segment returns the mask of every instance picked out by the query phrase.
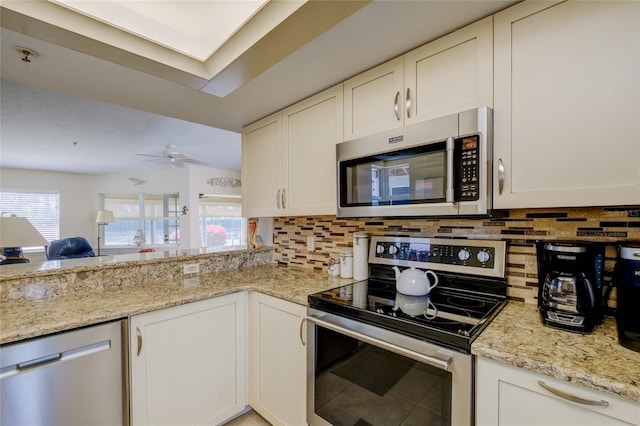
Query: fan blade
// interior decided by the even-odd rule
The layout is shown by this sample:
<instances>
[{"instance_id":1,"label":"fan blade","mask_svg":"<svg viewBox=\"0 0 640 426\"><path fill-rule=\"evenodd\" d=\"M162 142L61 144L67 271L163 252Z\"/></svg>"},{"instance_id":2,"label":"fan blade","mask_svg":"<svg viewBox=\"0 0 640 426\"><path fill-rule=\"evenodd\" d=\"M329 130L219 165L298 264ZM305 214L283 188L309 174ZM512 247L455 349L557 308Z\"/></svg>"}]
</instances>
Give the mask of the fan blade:
<instances>
[{"instance_id":1,"label":"fan blade","mask_svg":"<svg viewBox=\"0 0 640 426\"><path fill-rule=\"evenodd\" d=\"M183 160L179 159L172 159L172 164L177 167L183 168L185 167L185 163Z\"/></svg>"},{"instance_id":2,"label":"fan blade","mask_svg":"<svg viewBox=\"0 0 640 426\"><path fill-rule=\"evenodd\" d=\"M156 158L152 159L139 161L143 163L148 162L155 162L164 160L164 158Z\"/></svg>"},{"instance_id":3,"label":"fan blade","mask_svg":"<svg viewBox=\"0 0 640 426\"><path fill-rule=\"evenodd\" d=\"M134 155L140 156L155 157L161 159L163 159L167 157L164 155L145 154L136 154Z\"/></svg>"},{"instance_id":4,"label":"fan blade","mask_svg":"<svg viewBox=\"0 0 640 426\"><path fill-rule=\"evenodd\" d=\"M209 163L205 161L193 159L187 158L181 160L186 163L202 165L208 165Z\"/></svg>"}]
</instances>

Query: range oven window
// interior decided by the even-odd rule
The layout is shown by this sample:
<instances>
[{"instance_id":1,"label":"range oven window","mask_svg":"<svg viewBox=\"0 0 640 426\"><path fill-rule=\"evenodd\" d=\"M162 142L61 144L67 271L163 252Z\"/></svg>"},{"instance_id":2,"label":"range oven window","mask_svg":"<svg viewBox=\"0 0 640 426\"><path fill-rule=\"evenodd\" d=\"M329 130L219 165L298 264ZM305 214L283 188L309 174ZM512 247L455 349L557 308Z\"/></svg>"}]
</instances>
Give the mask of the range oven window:
<instances>
[{"instance_id":1,"label":"range oven window","mask_svg":"<svg viewBox=\"0 0 640 426\"><path fill-rule=\"evenodd\" d=\"M341 162L340 167L340 199L342 206L374 206L408 204L445 201L447 173L446 142L439 143Z\"/></svg>"},{"instance_id":2,"label":"range oven window","mask_svg":"<svg viewBox=\"0 0 640 426\"><path fill-rule=\"evenodd\" d=\"M388 426L410 424L451 426L452 381L452 373L413 360L322 327L316 326L316 343L314 405L316 414L331 424L338 426L357 425Z\"/></svg>"}]
</instances>

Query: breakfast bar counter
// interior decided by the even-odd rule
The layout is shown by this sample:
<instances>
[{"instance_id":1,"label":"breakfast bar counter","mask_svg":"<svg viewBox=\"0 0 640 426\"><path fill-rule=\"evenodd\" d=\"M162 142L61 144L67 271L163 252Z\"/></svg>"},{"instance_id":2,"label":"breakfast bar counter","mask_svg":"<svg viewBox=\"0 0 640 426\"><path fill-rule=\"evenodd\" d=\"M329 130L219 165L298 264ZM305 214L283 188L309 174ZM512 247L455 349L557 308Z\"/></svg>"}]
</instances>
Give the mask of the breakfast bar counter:
<instances>
[{"instance_id":1,"label":"breakfast bar counter","mask_svg":"<svg viewBox=\"0 0 640 426\"><path fill-rule=\"evenodd\" d=\"M3 344L112 320L241 291L253 290L306 306L308 294L351 283L353 279L329 278L326 272L288 267L280 267L269 264L203 274L186 275L165 281L106 287L89 291L79 291L45 297L30 296L8 300L3 299L0 304L0 344Z\"/></svg>"}]
</instances>

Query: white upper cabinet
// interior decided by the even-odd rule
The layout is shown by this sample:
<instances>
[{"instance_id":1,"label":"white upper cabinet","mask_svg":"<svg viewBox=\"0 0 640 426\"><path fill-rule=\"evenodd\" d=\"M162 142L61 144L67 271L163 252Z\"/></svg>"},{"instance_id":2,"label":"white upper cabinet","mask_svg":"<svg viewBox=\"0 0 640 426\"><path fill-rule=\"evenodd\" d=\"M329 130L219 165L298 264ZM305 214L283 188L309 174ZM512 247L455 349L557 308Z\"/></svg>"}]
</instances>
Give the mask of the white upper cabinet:
<instances>
[{"instance_id":1,"label":"white upper cabinet","mask_svg":"<svg viewBox=\"0 0 640 426\"><path fill-rule=\"evenodd\" d=\"M345 81L344 86L344 139L348 140L382 131L401 127L408 124L459 112L481 106L493 106L493 82L492 65L493 55L492 18L489 17L434 41Z\"/></svg>"},{"instance_id":2,"label":"white upper cabinet","mask_svg":"<svg viewBox=\"0 0 640 426\"><path fill-rule=\"evenodd\" d=\"M336 214L336 144L342 140L343 118L343 103L342 84L305 100L283 111L283 133L284 161L287 167L284 173L286 185L283 186L282 205L282 214L294 216L305 215L327 215Z\"/></svg>"},{"instance_id":3,"label":"white upper cabinet","mask_svg":"<svg viewBox=\"0 0 640 426\"><path fill-rule=\"evenodd\" d=\"M282 114L279 112L243 128L242 137L242 193L243 215L247 217L271 217L280 215L280 201L278 197L283 186L282 179L283 160L282 147Z\"/></svg>"},{"instance_id":4,"label":"white upper cabinet","mask_svg":"<svg viewBox=\"0 0 640 426\"><path fill-rule=\"evenodd\" d=\"M399 57L351 78L344 82L344 139L349 140L377 132L404 126L404 68L403 57Z\"/></svg>"},{"instance_id":5,"label":"white upper cabinet","mask_svg":"<svg viewBox=\"0 0 640 426\"><path fill-rule=\"evenodd\" d=\"M620 205L640 204L640 2L570 1L562 3L546 2L524 2L494 15L495 30L494 185L494 208L505 208ZM504 170L502 187L498 170L501 165Z\"/></svg>"},{"instance_id":6,"label":"white upper cabinet","mask_svg":"<svg viewBox=\"0 0 640 426\"><path fill-rule=\"evenodd\" d=\"M243 128L243 160L242 164L243 188L243 215L247 217L263 217L309 215L327 215L336 213L336 168L335 145L342 140L343 128L343 100L342 85L338 85L302 101L282 111Z\"/></svg>"},{"instance_id":7,"label":"white upper cabinet","mask_svg":"<svg viewBox=\"0 0 640 426\"><path fill-rule=\"evenodd\" d=\"M404 95L405 107L405 125L463 111L481 106L493 106L493 44L492 17L486 18L409 52L404 55L405 91Z\"/></svg>"}]
</instances>

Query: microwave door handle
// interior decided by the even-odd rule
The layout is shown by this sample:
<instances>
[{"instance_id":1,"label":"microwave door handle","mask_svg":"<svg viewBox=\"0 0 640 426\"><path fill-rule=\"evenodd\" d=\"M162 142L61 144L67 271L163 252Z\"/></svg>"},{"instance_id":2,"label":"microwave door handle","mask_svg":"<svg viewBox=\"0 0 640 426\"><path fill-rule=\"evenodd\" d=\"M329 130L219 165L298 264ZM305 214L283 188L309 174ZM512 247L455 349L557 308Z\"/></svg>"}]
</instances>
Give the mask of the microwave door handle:
<instances>
[{"instance_id":1,"label":"microwave door handle","mask_svg":"<svg viewBox=\"0 0 640 426\"><path fill-rule=\"evenodd\" d=\"M445 199L447 203L451 203L455 202L454 197L454 149L455 145L453 137L448 137L446 143L446 162L447 160L446 190Z\"/></svg>"}]
</instances>

